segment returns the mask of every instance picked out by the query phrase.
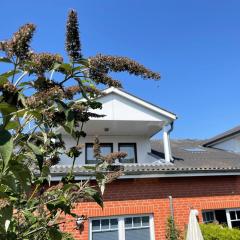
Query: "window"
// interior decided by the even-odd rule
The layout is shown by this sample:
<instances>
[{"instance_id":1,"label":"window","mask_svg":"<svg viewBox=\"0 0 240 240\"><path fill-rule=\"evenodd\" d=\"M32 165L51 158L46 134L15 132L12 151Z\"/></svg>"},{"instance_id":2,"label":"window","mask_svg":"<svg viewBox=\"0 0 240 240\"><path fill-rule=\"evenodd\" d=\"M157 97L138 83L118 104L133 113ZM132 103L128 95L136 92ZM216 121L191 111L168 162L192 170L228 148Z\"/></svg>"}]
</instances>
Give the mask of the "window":
<instances>
[{"instance_id":1,"label":"window","mask_svg":"<svg viewBox=\"0 0 240 240\"><path fill-rule=\"evenodd\" d=\"M106 219L92 220L91 225L92 223L92 240L114 240L118 240L118 219L114 218L112 219Z\"/></svg>"},{"instance_id":2,"label":"window","mask_svg":"<svg viewBox=\"0 0 240 240\"><path fill-rule=\"evenodd\" d=\"M137 239L146 240L150 239L150 231L149 220L149 216L145 216L141 217L128 217L124 219L125 221L125 240L132 240Z\"/></svg>"},{"instance_id":3,"label":"window","mask_svg":"<svg viewBox=\"0 0 240 240\"><path fill-rule=\"evenodd\" d=\"M202 216L203 214L203 222L206 223L211 223L215 221L216 219L215 215L215 211L203 211Z\"/></svg>"},{"instance_id":4,"label":"window","mask_svg":"<svg viewBox=\"0 0 240 240\"><path fill-rule=\"evenodd\" d=\"M119 151L122 152L126 152L127 154L127 155L124 159L120 159L120 162L123 163L136 163L137 161L137 154L136 143L119 143Z\"/></svg>"},{"instance_id":5,"label":"window","mask_svg":"<svg viewBox=\"0 0 240 240\"><path fill-rule=\"evenodd\" d=\"M227 215L228 225L230 228L239 228L240 226L240 209L230 209L232 210L228 210L226 211Z\"/></svg>"},{"instance_id":6,"label":"window","mask_svg":"<svg viewBox=\"0 0 240 240\"><path fill-rule=\"evenodd\" d=\"M86 143L85 152L85 160L86 164L96 164L97 162L97 161L94 157L93 148L93 144L91 143ZM112 152L113 152L113 144L111 143L102 143L100 144L101 148L101 153L102 155L106 155Z\"/></svg>"},{"instance_id":7,"label":"window","mask_svg":"<svg viewBox=\"0 0 240 240\"><path fill-rule=\"evenodd\" d=\"M153 219L152 215L145 215L143 216L123 216L111 218L93 219L90 222L90 240L137 240L135 239L144 240L154 240Z\"/></svg>"}]
</instances>

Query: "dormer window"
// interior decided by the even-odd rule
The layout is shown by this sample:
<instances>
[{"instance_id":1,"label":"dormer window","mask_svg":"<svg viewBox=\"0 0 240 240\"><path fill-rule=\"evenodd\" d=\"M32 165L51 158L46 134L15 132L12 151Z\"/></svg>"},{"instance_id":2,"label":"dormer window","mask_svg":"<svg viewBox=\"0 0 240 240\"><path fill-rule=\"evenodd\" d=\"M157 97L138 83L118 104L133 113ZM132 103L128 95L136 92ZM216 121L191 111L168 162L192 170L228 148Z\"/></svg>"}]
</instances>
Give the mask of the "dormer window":
<instances>
[{"instance_id":1,"label":"dormer window","mask_svg":"<svg viewBox=\"0 0 240 240\"><path fill-rule=\"evenodd\" d=\"M94 158L93 147L93 143L86 143L85 152L85 160L86 164L96 164L97 162L96 158ZM100 144L101 148L100 147L101 151L101 154L104 156L108 154L113 152L113 144L111 143L102 143Z\"/></svg>"},{"instance_id":2,"label":"dormer window","mask_svg":"<svg viewBox=\"0 0 240 240\"><path fill-rule=\"evenodd\" d=\"M120 160L121 163L137 163L137 154L136 143L119 143L118 146L119 151L122 152L126 152L127 154L127 156L123 159Z\"/></svg>"}]
</instances>

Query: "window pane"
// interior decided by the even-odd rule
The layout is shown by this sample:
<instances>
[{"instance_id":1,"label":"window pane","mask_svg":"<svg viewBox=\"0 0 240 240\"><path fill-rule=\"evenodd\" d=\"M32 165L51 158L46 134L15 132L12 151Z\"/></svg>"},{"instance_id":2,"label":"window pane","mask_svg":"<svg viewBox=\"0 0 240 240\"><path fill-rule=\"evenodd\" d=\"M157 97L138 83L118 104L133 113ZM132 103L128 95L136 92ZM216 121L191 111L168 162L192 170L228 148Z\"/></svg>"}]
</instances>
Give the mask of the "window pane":
<instances>
[{"instance_id":1,"label":"window pane","mask_svg":"<svg viewBox=\"0 0 240 240\"><path fill-rule=\"evenodd\" d=\"M235 220L236 218L235 211L230 211L230 216L231 220Z\"/></svg>"},{"instance_id":2,"label":"window pane","mask_svg":"<svg viewBox=\"0 0 240 240\"><path fill-rule=\"evenodd\" d=\"M236 211L237 217L237 219L240 219L240 211Z\"/></svg>"},{"instance_id":3,"label":"window pane","mask_svg":"<svg viewBox=\"0 0 240 240\"><path fill-rule=\"evenodd\" d=\"M125 240L150 240L150 229L148 228L145 228L141 229L125 229Z\"/></svg>"},{"instance_id":4,"label":"window pane","mask_svg":"<svg viewBox=\"0 0 240 240\"><path fill-rule=\"evenodd\" d=\"M122 163L135 163L136 161L136 145L134 144L119 144L119 151L122 152L126 152L127 154L127 156L123 159L119 161Z\"/></svg>"},{"instance_id":5,"label":"window pane","mask_svg":"<svg viewBox=\"0 0 240 240\"><path fill-rule=\"evenodd\" d=\"M118 219L111 219L110 221L111 229L114 229L118 228Z\"/></svg>"},{"instance_id":6,"label":"window pane","mask_svg":"<svg viewBox=\"0 0 240 240\"><path fill-rule=\"evenodd\" d=\"M87 145L86 148L87 149L86 154L87 155L86 158L87 161L95 161L96 160L93 155L94 155L93 152L93 146L91 145Z\"/></svg>"},{"instance_id":7,"label":"window pane","mask_svg":"<svg viewBox=\"0 0 240 240\"><path fill-rule=\"evenodd\" d=\"M93 164L97 163L96 158L94 158L93 145L94 144L86 144L86 163L89 164ZM112 152L112 144L108 143L102 143L100 148L101 152L102 155L106 155Z\"/></svg>"},{"instance_id":8,"label":"window pane","mask_svg":"<svg viewBox=\"0 0 240 240\"><path fill-rule=\"evenodd\" d=\"M106 155L112 152L112 148L111 145L102 145L100 149L101 149L101 153L102 155Z\"/></svg>"},{"instance_id":9,"label":"window pane","mask_svg":"<svg viewBox=\"0 0 240 240\"><path fill-rule=\"evenodd\" d=\"M232 227L235 228L240 228L240 221L232 221L231 224L232 222Z\"/></svg>"},{"instance_id":10,"label":"window pane","mask_svg":"<svg viewBox=\"0 0 240 240\"><path fill-rule=\"evenodd\" d=\"M93 232L92 235L92 240L118 240L118 231L107 231L103 232Z\"/></svg>"},{"instance_id":11,"label":"window pane","mask_svg":"<svg viewBox=\"0 0 240 240\"><path fill-rule=\"evenodd\" d=\"M142 217L142 226L149 226L149 218L147 215L146 217Z\"/></svg>"},{"instance_id":12,"label":"window pane","mask_svg":"<svg viewBox=\"0 0 240 240\"><path fill-rule=\"evenodd\" d=\"M214 220L214 211L207 211L202 213L203 217L203 222L208 223L215 221Z\"/></svg>"},{"instance_id":13,"label":"window pane","mask_svg":"<svg viewBox=\"0 0 240 240\"><path fill-rule=\"evenodd\" d=\"M125 218L125 227L127 228L132 227L132 218Z\"/></svg>"},{"instance_id":14,"label":"window pane","mask_svg":"<svg viewBox=\"0 0 240 240\"><path fill-rule=\"evenodd\" d=\"M139 217L134 217L133 219L133 223L134 227L140 227L141 225L141 218Z\"/></svg>"},{"instance_id":15,"label":"window pane","mask_svg":"<svg viewBox=\"0 0 240 240\"><path fill-rule=\"evenodd\" d=\"M93 220L92 223L92 230L100 230L100 220Z\"/></svg>"},{"instance_id":16,"label":"window pane","mask_svg":"<svg viewBox=\"0 0 240 240\"><path fill-rule=\"evenodd\" d=\"M101 221L101 228L102 230L107 229L109 229L109 219L104 219L102 220Z\"/></svg>"}]
</instances>

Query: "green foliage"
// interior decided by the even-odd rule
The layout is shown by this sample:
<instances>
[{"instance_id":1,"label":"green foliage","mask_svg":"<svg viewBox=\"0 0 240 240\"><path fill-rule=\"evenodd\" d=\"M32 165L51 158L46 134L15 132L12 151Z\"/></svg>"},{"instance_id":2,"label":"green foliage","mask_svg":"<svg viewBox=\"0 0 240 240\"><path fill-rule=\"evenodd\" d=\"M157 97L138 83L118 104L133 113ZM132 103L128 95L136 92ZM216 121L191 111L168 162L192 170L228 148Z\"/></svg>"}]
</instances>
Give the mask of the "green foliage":
<instances>
[{"instance_id":1,"label":"green foliage","mask_svg":"<svg viewBox=\"0 0 240 240\"><path fill-rule=\"evenodd\" d=\"M91 199L103 207L103 196L106 184L112 181L121 174L121 170L113 170L111 164L118 156L124 157L123 153L119 154L115 153L102 157L98 148L98 164L91 168L92 174L96 179L96 186L89 179L79 182L74 181L74 165L82 152L80 141L88 134L83 131L83 126L92 117L96 118L104 117L91 111L95 109L101 109L102 105L97 100L102 94L96 85L119 86L119 82L113 79L108 75L109 71L121 72L126 71L137 76L159 78L159 74L152 72L141 65L126 58L110 57L95 57L83 59L81 52L78 28L76 12L71 11L68 20L66 48L71 61L65 62L59 54L41 53L36 53L30 50L30 43L36 26L32 24L27 24L20 28L9 40L0 42L0 68L8 70L0 74L0 239L19 240L69 240L73 239L70 235L62 232L59 226L69 220L60 221L66 215L77 217L73 212L75 204L86 199ZM70 170L57 185L51 186L50 175L50 169L59 162L63 155L70 157ZM61 132L75 139L75 146L67 147ZM74 101L79 97L83 101ZM62 129L58 133L57 129Z\"/></svg>"},{"instance_id":2,"label":"green foliage","mask_svg":"<svg viewBox=\"0 0 240 240\"><path fill-rule=\"evenodd\" d=\"M175 224L174 219L171 217L169 217L167 221L167 225L166 240L181 240L182 238L181 233L177 228Z\"/></svg>"},{"instance_id":3,"label":"green foliage","mask_svg":"<svg viewBox=\"0 0 240 240\"><path fill-rule=\"evenodd\" d=\"M216 224L202 224L200 225L204 240L239 240L240 238L240 230L238 229L231 229L225 226L220 225Z\"/></svg>"}]
</instances>

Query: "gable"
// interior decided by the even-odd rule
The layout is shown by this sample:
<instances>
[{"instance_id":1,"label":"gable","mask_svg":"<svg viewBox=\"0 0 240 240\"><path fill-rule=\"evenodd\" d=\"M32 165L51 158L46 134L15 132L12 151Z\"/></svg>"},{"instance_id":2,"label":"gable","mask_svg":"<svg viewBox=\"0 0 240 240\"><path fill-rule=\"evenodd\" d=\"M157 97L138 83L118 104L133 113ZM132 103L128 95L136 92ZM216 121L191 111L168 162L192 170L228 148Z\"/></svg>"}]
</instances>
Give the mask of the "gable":
<instances>
[{"instance_id":1,"label":"gable","mask_svg":"<svg viewBox=\"0 0 240 240\"><path fill-rule=\"evenodd\" d=\"M126 93L118 89L113 88L112 91L106 92L106 95L101 97L96 100L102 103L102 109L94 111L97 113L107 115L101 120L113 120L142 121L160 121L171 122L176 119L175 115L169 112L151 104L133 96Z\"/></svg>"}]
</instances>

